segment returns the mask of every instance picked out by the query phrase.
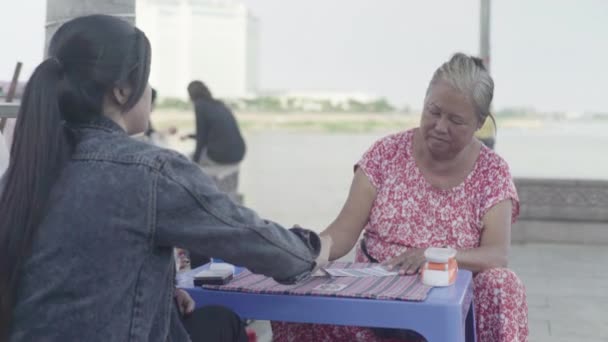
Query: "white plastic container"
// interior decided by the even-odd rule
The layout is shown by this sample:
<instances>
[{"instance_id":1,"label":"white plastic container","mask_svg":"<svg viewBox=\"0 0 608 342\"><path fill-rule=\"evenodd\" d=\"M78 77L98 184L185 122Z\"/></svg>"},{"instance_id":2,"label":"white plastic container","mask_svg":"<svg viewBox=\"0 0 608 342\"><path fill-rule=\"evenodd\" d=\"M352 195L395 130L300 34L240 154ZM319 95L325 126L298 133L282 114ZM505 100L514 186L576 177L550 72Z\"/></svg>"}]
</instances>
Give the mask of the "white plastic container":
<instances>
[{"instance_id":1,"label":"white plastic container","mask_svg":"<svg viewBox=\"0 0 608 342\"><path fill-rule=\"evenodd\" d=\"M425 285L437 287L443 287L452 285L456 279L458 268L456 260L456 250L452 248L439 248L431 247L426 250L424 254L426 259L426 262L422 270L422 281Z\"/></svg>"}]
</instances>

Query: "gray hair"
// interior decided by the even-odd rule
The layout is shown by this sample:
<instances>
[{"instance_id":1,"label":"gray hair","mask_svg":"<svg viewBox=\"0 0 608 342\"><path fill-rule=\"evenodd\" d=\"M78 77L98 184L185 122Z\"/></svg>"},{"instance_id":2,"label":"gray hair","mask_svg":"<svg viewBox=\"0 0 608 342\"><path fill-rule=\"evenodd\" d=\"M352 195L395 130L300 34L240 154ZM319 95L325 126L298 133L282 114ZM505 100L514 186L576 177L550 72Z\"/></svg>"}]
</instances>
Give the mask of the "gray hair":
<instances>
[{"instance_id":1,"label":"gray hair","mask_svg":"<svg viewBox=\"0 0 608 342\"><path fill-rule=\"evenodd\" d=\"M432 86L441 80L445 81L471 98L476 109L479 120L482 124L490 114L490 106L493 98L494 86L493 80L481 59L460 53L456 53L446 62L437 69L432 78L426 93L428 95Z\"/></svg>"}]
</instances>

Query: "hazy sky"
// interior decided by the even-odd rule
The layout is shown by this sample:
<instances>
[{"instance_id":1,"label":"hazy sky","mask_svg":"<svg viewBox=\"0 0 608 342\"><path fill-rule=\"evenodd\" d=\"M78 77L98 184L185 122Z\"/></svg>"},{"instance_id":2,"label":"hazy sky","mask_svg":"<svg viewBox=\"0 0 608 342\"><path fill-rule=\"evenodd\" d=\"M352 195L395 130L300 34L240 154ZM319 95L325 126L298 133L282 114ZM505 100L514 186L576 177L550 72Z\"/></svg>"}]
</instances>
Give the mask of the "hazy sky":
<instances>
[{"instance_id":1,"label":"hazy sky","mask_svg":"<svg viewBox=\"0 0 608 342\"><path fill-rule=\"evenodd\" d=\"M429 79L434 69L455 51L477 54L479 42L479 0L242 0L260 20L260 87L267 89L363 91L387 97L396 104L408 104L419 109ZM608 111L608 0L494 0L492 10L492 72L496 81L495 107L516 106L534 107L544 110ZM0 54L0 79L9 80L16 60L23 60L26 76L41 59L44 34L45 0L0 0L0 31L2 35L2 50Z\"/></svg>"}]
</instances>

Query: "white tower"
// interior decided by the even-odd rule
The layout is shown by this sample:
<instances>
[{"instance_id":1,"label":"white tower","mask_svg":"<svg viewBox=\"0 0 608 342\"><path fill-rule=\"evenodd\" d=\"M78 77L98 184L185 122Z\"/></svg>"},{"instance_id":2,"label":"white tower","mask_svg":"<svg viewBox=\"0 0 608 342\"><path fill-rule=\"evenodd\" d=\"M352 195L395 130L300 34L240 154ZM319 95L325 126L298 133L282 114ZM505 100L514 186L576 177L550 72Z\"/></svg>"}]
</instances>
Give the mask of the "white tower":
<instances>
[{"instance_id":1,"label":"white tower","mask_svg":"<svg viewBox=\"0 0 608 342\"><path fill-rule=\"evenodd\" d=\"M137 25L145 32L152 44L152 67L150 81L152 86L158 90L160 97L187 98L187 86L190 81L197 79L207 84L214 95L223 98L235 98L246 97L256 93L257 88L258 22L243 4L230 0L137 0Z\"/></svg>"}]
</instances>

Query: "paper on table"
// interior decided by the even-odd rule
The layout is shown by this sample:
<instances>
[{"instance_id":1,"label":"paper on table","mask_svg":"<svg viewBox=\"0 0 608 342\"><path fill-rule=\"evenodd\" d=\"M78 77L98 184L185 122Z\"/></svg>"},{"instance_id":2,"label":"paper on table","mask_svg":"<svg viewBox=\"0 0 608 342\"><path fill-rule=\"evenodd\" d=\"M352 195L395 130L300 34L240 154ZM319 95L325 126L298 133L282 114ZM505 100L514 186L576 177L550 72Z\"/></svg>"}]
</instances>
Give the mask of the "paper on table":
<instances>
[{"instance_id":1,"label":"paper on table","mask_svg":"<svg viewBox=\"0 0 608 342\"><path fill-rule=\"evenodd\" d=\"M334 277L378 277L393 276L398 275L398 272L393 272L387 270L381 266L370 266L372 267L360 268L324 268L323 270L328 274Z\"/></svg>"}]
</instances>

